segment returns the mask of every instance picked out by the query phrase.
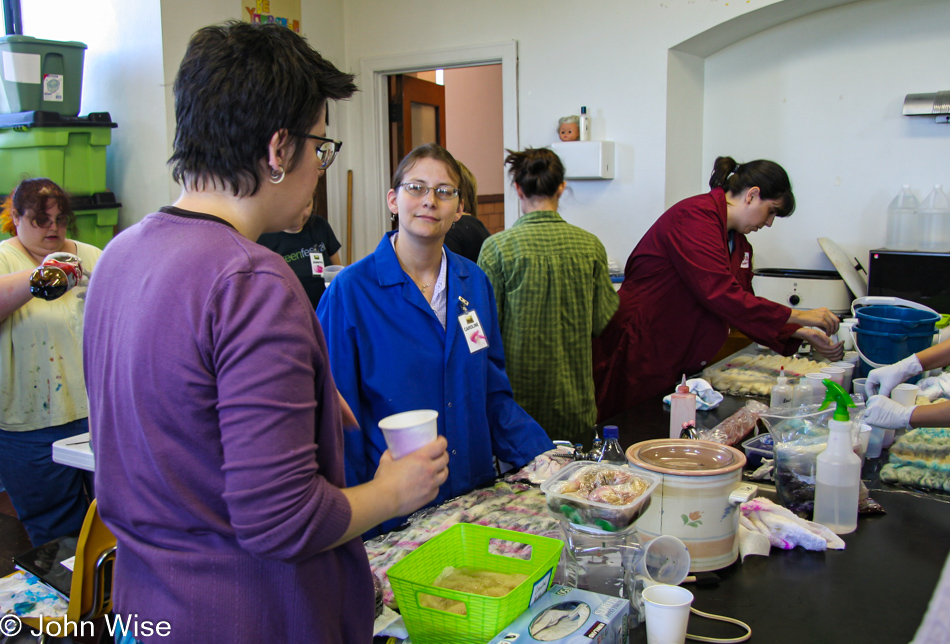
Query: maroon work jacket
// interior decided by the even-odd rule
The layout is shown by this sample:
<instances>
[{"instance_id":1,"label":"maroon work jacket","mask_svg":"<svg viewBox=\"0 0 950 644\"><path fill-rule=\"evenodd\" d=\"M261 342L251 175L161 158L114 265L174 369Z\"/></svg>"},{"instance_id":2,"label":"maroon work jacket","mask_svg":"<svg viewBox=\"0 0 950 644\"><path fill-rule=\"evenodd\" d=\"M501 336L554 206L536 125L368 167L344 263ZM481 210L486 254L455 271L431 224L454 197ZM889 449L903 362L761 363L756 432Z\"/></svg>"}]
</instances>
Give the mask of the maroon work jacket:
<instances>
[{"instance_id":1,"label":"maroon work jacket","mask_svg":"<svg viewBox=\"0 0 950 644\"><path fill-rule=\"evenodd\" d=\"M725 343L731 325L752 339L786 356L794 353L802 342L790 337L800 326L787 324L790 308L755 296L752 291L752 248L743 234L735 233L733 251L729 253L725 195L720 187L709 193L688 198L674 205L656 221L628 258L620 294L620 308L604 332L594 340L594 369L599 421L603 421L650 397L671 392L681 376L701 371Z\"/></svg>"}]
</instances>

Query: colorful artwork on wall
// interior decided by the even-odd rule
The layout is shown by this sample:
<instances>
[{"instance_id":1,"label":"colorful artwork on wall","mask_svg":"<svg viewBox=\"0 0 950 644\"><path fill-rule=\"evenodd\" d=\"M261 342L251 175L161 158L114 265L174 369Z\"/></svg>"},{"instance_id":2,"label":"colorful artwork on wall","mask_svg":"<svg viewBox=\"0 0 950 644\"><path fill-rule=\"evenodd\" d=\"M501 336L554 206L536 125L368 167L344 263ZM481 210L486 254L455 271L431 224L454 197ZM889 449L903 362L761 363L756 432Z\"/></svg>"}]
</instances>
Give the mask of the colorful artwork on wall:
<instances>
[{"instance_id":1,"label":"colorful artwork on wall","mask_svg":"<svg viewBox=\"0 0 950 644\"><path fill-rule=\"evenodd\" d=\"M300 27L301 5L300 0L242 0L242 17L244 21L255 23L276 23L291 29L296 33L300 33Z\"/></svg>"}]
</instances>

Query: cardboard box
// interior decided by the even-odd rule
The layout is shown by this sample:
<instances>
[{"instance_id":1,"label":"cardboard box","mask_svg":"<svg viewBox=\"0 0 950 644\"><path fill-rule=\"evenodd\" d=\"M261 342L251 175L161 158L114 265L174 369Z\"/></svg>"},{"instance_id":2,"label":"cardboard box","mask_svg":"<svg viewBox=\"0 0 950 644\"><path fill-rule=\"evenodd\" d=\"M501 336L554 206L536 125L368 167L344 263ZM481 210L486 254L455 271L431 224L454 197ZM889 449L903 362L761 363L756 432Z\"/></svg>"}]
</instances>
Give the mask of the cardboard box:
<instances>
[{"instance_id":1,"label":"cardboard box","mask_svg":"<svg viewBox=\"0 0 950 644\"><path fill-rule=\"evenodd\" d=\"M555 584L550 589L515 620L498 634L489 644L548 642L558 644L628 644L629 600Z\"/></svg>"}]
</instances>

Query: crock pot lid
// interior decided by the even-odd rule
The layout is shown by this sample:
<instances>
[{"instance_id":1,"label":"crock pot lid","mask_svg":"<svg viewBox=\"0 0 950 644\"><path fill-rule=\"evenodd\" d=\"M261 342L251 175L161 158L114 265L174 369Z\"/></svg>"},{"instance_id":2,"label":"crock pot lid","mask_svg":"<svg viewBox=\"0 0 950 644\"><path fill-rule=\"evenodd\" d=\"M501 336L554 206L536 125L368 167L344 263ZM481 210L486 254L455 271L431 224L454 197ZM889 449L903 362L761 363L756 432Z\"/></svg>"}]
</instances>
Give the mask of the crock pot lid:
<instances>
[{"instance_id":1,"label":"crock pot lid","mask_svg":"<svg viewBox=\"0 0 950 644\"><path fill-rule=\"evenodd\" d=\"M662 442L644 447L637 452L638 459L648 465L671 470L689 471L691 472L721 470L735 464L737 460L736 455L723 446L703 441L678 441Z\"/></svg>"},{"instance_id":2,"label":"crock pot lid","mask_svg":"<svg viewBox=\"0 0 950 644\"><path fill-rule=\"evenodd\" d=\"M834 266L836 270L840 273L845 283L851 291L855 298L867 297L868 289L867 279L859 274L854 264L849 256L834 242L829 238L821 236L818 240L820 246Z\"/></svg>"}]
</instances>

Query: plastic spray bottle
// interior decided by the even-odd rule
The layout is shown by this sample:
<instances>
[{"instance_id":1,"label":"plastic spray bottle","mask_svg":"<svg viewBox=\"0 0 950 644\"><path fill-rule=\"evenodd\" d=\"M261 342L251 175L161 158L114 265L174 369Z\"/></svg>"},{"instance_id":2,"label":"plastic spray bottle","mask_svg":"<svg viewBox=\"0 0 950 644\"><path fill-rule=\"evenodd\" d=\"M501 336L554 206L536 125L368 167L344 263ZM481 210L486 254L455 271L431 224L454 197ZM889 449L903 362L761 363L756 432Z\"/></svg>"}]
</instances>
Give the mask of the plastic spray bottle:
<instances>
[{"instance_id":1,"label":"plastic spray bottle","mask_svg":"<svg viewBox=\"0 0 950 644\"><path fill-rule=\"evenodd\" d=\"M670 409L670 438L676 439L680 438L684 423L691 421L695 424L696 414L696 395L690 392L684 374L681 383L677 387L675 392L671 394Z\"/></svg>"},{"instance_id":2,"label":"plastic spray bottle","mask_svg":"<svg viewBox=\"0 0 950 644\"><path fill-rule=\"evenodd\" d=\"M780 374L777 378L777 384L773 386L771 390L770 407L775 408L787 408L792 405L793 397L793 392L792 387L787 384L788 380L784 372L784 367L781 367Z\"/></svg>"},{"instance_id":3,"label":"plastic spray bottle","mask_svg":"<svg viewBox=\"0 0 950 644\"><path fill-rule=\"evenodd\" d=\"M820 409L826 409L832 402L837 405L833 417L829 422L830 431L826 448L817 458L814 512L813 521L827 527L837 534L853 533L857 526L858 507L861 476L861 462L852 445L852 425L847 408L855 405L843 388L827 378L824 383L828 391Z\"/></svg>"}]
</instances>

